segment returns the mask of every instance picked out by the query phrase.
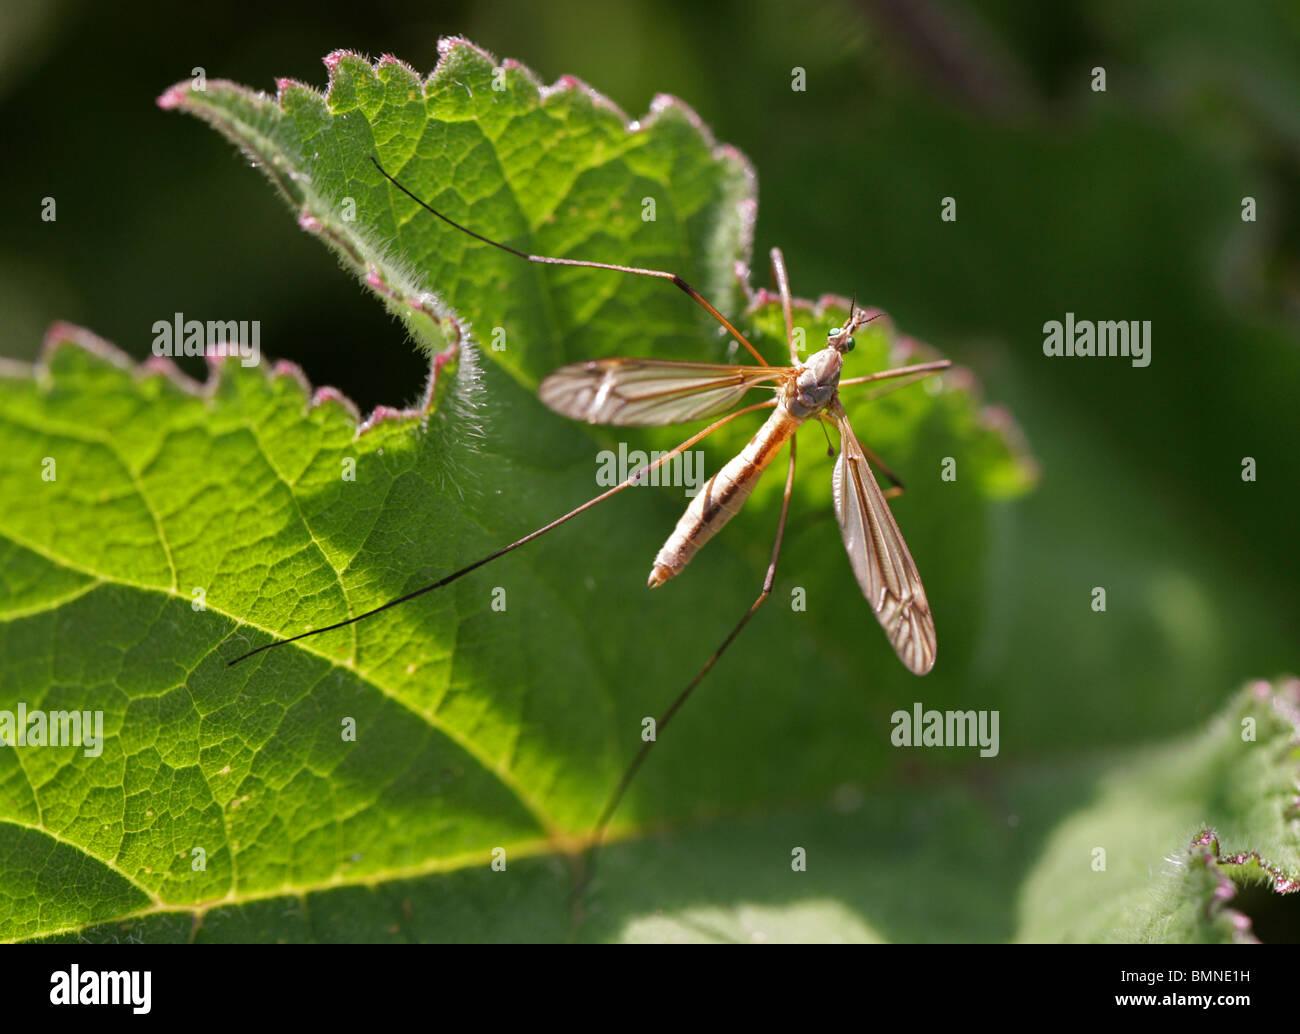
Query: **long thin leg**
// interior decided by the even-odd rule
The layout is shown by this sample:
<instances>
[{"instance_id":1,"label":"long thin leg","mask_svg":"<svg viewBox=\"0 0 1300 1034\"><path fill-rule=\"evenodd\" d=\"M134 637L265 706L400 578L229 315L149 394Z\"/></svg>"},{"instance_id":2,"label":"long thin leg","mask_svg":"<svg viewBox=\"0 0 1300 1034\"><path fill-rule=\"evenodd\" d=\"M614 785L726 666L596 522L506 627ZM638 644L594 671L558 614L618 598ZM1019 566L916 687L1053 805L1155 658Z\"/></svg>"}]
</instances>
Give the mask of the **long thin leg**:
<instances>
[{"instance_id":1,"label":"long thin leg","mask_svg":"<svg viewBox=\"0 0 1300 1034\"><path fill-rule=\"evenodd\" d=\"M770 365L744 335L704 297L681 277L671 272L590 261L535 255L524 252L488 238L456 222L434 208L416 195L385 170L374 156L369 159L386 179L423 208L449 225L484 243L534 263L602 269L669 280L702 307L715 319L764 366Z\"/></svg>"},{"instance_id":2,"label":"long thin leg","mask_svg":"<svg viewBox=\"0 0 1300 1034\"><path fill-rule=\"evenodd\" d=\"M787 340L791 358L791 365L798 367L801 361L795 346L791 294L788 275L782 251L774 246L769 253L782 304L787 335Z\"/></svg>"},{"instance_id":3,"label":"long thin leg","mask_svg":"<svg viewBox=\"0 0 1300 1034\"><path fill-rule=\"evenodd\" d=\"M952 365L951 360L944 359L882 371L869 375L841 380L838 384L840 388L900 377L936 373L948 368Z\"/></svg>"},{"instance_id":4,"label":"long thin leg","mask_svg":"<svg viewBox=\"0 0 1300 1034\"><path fill-rule=\"evenodd\" d=\"M686 687L657 721L655 728L656 739L645 741L627 768L597 821L588 853L588 861L578 888L578 897L594 872L596 854L599 850L605 829L615 813L623 797L657 739L706 675L770 595L774 584L775 574L787 521L794 480L796 455L795 438L791 436L788 472L776 535L770 561L760 594L745 614Z\"/></svg>"},{"instance_id":5,"label":"long thin leg","mask_svg":"<svg viewBox=\"0 0 1300 1034\"><path fill-rule=\"evenodd\" d=\"M735 411L721 418L662 456L633 472L626 480L542 527L481 559L448 575L436 582L395 599L357 616L329 625L261 646L240 656L229 662L228 667L266 650L353 624L446 585L556 528L642 479L654 469L678 455L739 416L776 405L775 400L754 404Z\"/></svg>"}]
</instances>

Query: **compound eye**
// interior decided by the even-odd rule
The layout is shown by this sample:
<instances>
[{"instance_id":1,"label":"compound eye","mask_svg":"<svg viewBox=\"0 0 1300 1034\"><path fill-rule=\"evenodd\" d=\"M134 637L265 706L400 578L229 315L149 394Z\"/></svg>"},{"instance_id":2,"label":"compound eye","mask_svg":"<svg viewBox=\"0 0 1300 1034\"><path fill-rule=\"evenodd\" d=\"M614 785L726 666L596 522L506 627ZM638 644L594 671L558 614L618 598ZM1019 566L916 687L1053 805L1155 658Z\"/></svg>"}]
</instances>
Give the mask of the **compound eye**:
<instances>
[{"instance_id":1,"label":"compound eye","mask_svg":"<svg viewBox=\"0 0 1300 1034\"><path fill-rule=\"evenodd\" d=\"M845 352L852 351L855 346L854 338L850 336L845 339L843 347Z\"/></svg>"}]
</instances>

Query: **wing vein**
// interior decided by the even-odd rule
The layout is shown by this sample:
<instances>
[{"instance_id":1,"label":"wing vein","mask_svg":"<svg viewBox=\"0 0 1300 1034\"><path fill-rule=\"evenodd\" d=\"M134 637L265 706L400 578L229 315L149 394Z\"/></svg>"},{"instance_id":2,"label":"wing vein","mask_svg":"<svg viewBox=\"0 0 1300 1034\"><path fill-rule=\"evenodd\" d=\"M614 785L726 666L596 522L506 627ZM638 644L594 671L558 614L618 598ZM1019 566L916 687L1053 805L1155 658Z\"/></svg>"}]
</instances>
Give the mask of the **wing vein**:
<instances>
[{"instance_id":1,"label":"wing vein","mask_svg":"<svg viewBox=\"0 0 1300 1034\"><path fill-rule=\"evenodd\" d=\"M858 583L901 661L916 674L924 674L932 668L936 653L936 638L932 615L917 568L845 413L840 409L834 415L841 437L841 448L833 476L834 503L845 547Z\"/></svg>"},{"instance_id":2,"label":"wing vein","mask_svg":"<svg viewBox=\"0 0 1300 1034\"><path fill-rule=\"evenodd\" d=\"M659 426L715 417L739 401L748 390L791 376L793 371L784 367L755 367L675 361L615 358L576 363L562 367L543 379L538 394L547 406L562 415L595 424L634 426Z\"/></svg>"}]
</instances>

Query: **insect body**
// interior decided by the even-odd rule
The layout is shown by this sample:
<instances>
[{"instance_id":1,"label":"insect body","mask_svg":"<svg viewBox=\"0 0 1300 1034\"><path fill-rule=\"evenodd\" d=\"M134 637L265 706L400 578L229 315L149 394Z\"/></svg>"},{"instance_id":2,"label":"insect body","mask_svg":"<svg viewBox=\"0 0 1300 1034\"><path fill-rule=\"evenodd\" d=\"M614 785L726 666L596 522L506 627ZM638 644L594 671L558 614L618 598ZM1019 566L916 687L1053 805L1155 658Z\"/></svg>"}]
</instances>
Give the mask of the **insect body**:
<instances>
[{"instance_id":1,"label":"insect body","mask_svg":"<svg viewBox=\"0 0 1300 1034\"><path fill-rule=\"evenodd\" d=\"M817 353L797 375L785 378L778 387L776 408L741 452L722 467L695 497L668 540L656 556L648 585L656 588L680 572L699 549L738 512L751 493L759 477L804 422L825 408L833 398L842 367L842 347L838 342Z\"/></svg>"},{"instance_id":2,"label":"insect body","mask_svg":"<svg viewBox=\"0 0 1300 1034\"><path fill-rule=\"evenodd\" d=\"M681 572L697 551L739 511L751 493L759 477L803 422L779 403L762 427L739 453L725 464L703 487L693 499L669 538L656 555L648 582L649 587L656 588Z\"/></svg>"},{"instance_id":3,"label":"insect body","mask_svg":"<svg viewBox=\"0 0 1300 1034\"><path fill-rule=\"evenodd\" d=\"M854 348L853 333L870 319L854 306L844 325L828 332L828 346L801 363L792 346L790 367L754 367L622 358L582 362L563 367L544 379L538 390L542 401L561 414L595 424L658 425L712 417L732 407L746 391L774 382L773 412L740 453L727 462L695 496L655 560L647 583L654 589L680 573L694 556L742 507L762 473L808 419L829 419L836 427L843 442L833 477L835 507L854 573L903 663L917 675L929 672L937 654L934 626L920 576L837 396L845 354ZM788 323L792 323L783 259L773 252ZM857 379L853 383L945 367L943 362Z\"/></svg>"}]
</instances>

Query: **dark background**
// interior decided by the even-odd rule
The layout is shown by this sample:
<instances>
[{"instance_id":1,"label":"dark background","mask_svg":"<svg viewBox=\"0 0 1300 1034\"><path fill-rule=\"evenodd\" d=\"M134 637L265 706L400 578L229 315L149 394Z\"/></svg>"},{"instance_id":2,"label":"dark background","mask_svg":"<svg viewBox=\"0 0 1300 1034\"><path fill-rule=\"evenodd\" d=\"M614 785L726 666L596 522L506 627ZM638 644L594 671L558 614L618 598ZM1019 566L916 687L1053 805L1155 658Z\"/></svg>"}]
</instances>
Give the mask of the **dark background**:
<instances>
[{"instance_id":1,"label":"dark background","mask_svg":"<svg viewBox=\"0 0 1300 1034\"><path fill-rule=\"evenodd\" d=\"M1300 8L1292 4L1153 3L733 3L524 0L513 3L310 4L297 11L168 5L48 4L0 11L0 118L7 160L1 165L0 356L31 359L52 320L79 322L139 357L148 354L152 322L176 312L257 312L266 354L299 362L314 384L334 384L366 408L413 399L426 367L400 329L313 238L234 149L200 122L158 110L155 97L194 68L274 93L277 76L325 87L321 57L337 48L395 54L424 73L434 66L438 36L462 33L499 56L519 58L548 83L566 72L586 80L636 119L659 91L683 97L720 138L748 154L760 177L755 256L782 245L797 294L845 293L890 312L897 326L977 372L988 398L1014 412L1044 472L1041 484L1003 524L989 592L1006 615L996 634L1013 659L974 668L972 692L1012 679L1041 691L1042 711L1020 717L1019 743L1038 742L1043 761L1068 749L1153 740L1199 725L1244 681L1295 670L1300 552L1296 548L1297 320L1300 315ZM1144 370L1123 359L1045 359L1042 325L1070 311L1082 319L1151 320L1154 357ZM1108 614L1090 614L1092 586L1108 586ZM40 221L42 197L57 198L58 223ZM940 200L956 197L957 222L940 221ZM1258 481L1241 481L1242 457L1256 458ZM1241 221L1244 196L1257 199L1257 222ZM1093 67L1106 68L1107 91L1091 90ZM794 67L806 69L807 91L791 91Z\"/></svg>"}]
</instances>

